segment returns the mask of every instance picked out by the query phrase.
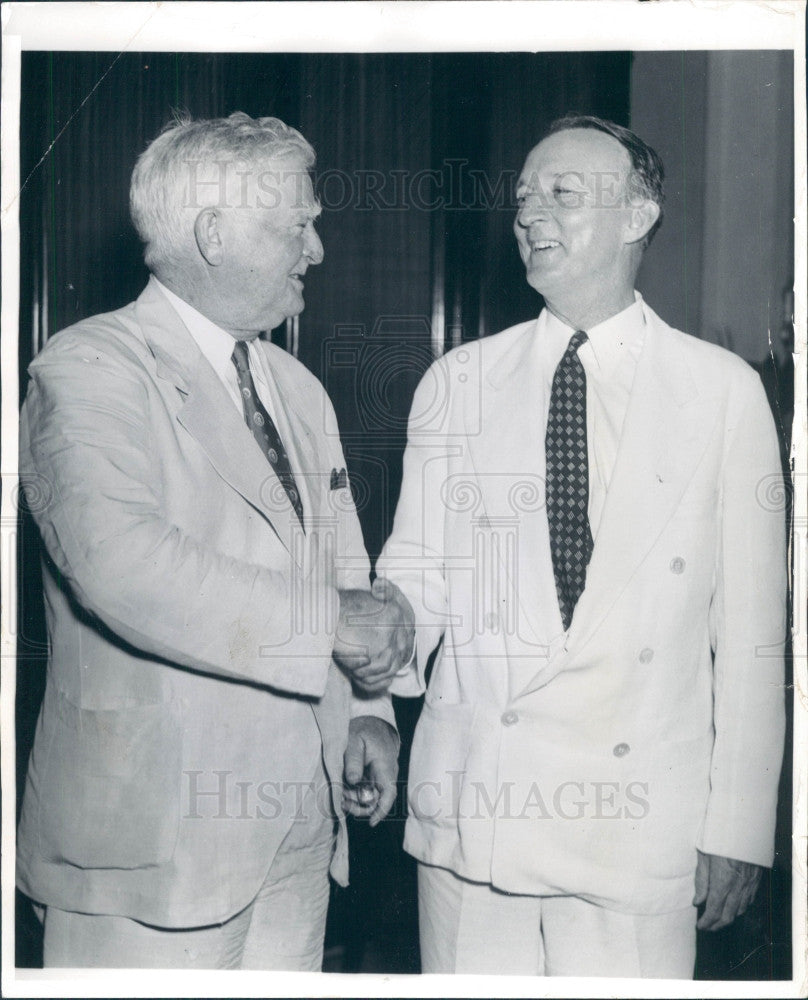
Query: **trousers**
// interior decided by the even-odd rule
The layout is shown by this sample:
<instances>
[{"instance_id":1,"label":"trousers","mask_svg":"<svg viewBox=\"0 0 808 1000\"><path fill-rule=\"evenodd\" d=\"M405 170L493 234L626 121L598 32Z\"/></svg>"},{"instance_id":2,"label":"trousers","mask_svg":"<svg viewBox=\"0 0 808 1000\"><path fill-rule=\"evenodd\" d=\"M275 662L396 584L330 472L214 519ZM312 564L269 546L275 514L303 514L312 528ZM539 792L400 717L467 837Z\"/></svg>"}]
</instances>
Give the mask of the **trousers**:
<instances>
[{"instance_id":1,"label":"trousers","mask_svg":"<svg viewBox=\"0 0 808 1000\"><path fill-rule=\"evenodd\" d=\"M660 914L630 914L609 910L576 897L515 895L497 890L489 884L471 882L446 869L418 863L418 902L422 973L450 973L693 979L696 943L696 907Z\"/></svg>"}]
</instances>

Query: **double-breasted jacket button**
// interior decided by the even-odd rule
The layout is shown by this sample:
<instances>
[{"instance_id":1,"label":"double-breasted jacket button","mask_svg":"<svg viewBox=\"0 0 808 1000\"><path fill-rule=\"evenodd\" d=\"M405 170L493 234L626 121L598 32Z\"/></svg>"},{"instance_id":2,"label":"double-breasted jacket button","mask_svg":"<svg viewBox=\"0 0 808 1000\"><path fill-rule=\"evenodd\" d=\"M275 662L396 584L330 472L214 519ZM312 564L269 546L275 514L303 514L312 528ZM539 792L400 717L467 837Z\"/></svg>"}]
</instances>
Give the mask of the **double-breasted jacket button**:
<instances>
[{"instance_id":1,"label":"double-breasted jacket button","mask_svg":"<svg viewBox=\"0 0 808 1000\"><path fill-rule=\"evenodd\" d=\"M682 558L677 556L670 561L670 570L675 574L679 575L683 573L686 565L685 560Z\"/></svg>"},{"instance_id":2,"label":"double-breasted jacket button","mask_svg":"<svg viewBox=\"0 0 808 1000\"><path fill-rule=\"evenodd\" d=\"M501 717L502 724L506 726L514 726L519 720L519 716L515 711L509 710L504 713Z\"/></svg>"},{"instance_id":3,"label":"double-breasted jacket button","mask_svg":"<svg viewBox=\"0 0 808 1000\"><path fill-rule=\"evenodd\" d=\"M630 746L626 743L618 743L613 749L614 756L618 757L622 757L626 755L630 752Z\"/></svg>"},{"instance_id":4,"label":"double-breasted jacket button","mask_svg":"<svg viewBox=\"0 0 808 1000\"><path fill-rule=\"evenodd\" d=\"M639 655L639 659L640 663L644 664L648 664L653 660L654 654L653 649L647 647L642 649Z\"/></svg>"}]
</instances>

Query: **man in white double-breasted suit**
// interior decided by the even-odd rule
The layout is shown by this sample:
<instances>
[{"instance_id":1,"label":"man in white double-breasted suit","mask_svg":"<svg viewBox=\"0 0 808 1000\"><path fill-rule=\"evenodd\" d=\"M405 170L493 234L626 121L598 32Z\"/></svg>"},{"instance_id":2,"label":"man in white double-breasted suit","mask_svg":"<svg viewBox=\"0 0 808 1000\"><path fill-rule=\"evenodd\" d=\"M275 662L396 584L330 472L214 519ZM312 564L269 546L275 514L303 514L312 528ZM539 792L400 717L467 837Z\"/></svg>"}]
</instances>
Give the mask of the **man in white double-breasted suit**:
<instances>
[{"instance_id":1,"label":"man in white double-breasted suit","mask_svg":"<svg viewBox=\"0 0 808 1000\"><path fill-rule=\"evenodd\" d=\"M451 351L430 369L414 397L399 508L377 571L407 596L417 627L416 657L392 684L394 694L427 695L412 747L405 846L418 860L423 971L686 977L693 975L696 926L717 930L745 911L773 854L773 833L784 724L783 662L785 566L783 514L765 501L780 474L776 435L758 375L732 354L667 327L633 290L642 255L662 217L662 167L657 155L632 132L600 119L577 116L559 120L529 155L518 183L515 232L529 282L545 299L540 318ZM440 645L427 688L427 658Z\"/></svg>"},{"instance_id":2,"label":"man in white double-breasted suit","mask_svg":"<svg viewBox=\"0 0 808 1000\"><path fill-rule=\"evenodd\" d=\"M330 402L318 381L295 359L258 336L303 310L303 275L324 256L314 224L319 212L309 175L315 156L306 139L278 120L236 113L225 119L177 122L141 155L132 177L131 208L152 276L141 297L121 310L88 319L56 335L34 361L21 424L21 473L43 540L49 655L47 686L30 762L18 839L18 883L43 913L45 966L320 968L331 875L346 883L345 810L378 823L394 800L398 743L385 678L400 665L393 628L403 620L393 604L377 602L369 593L368 564Z\"/></svg>"}]
</instances>

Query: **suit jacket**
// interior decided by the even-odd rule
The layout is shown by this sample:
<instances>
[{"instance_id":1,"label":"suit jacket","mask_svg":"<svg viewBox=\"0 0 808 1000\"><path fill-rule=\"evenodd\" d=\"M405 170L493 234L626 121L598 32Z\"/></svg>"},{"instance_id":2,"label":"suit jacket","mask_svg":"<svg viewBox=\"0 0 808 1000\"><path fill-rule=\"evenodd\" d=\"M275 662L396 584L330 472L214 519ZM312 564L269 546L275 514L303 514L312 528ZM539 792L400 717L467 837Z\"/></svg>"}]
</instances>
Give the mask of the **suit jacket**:
<instances>
[{"instance_id":1,"label":"suit jacket","mask_svg":"<svg viewBox=\"0 0 808 1000\"><path fill-rule=\"evenodd\" d=\"M118 311L86 320L56 335L33 363L21 424L21 472L44 543L46 611L50 645L47 685L30 763L18 839L18 885L35 900L69 910L120 914L162 926L195 926L222 921L248 904L256 894L322 756L330 781L340 782L350 714L378 714L393 722L389 699L358 701L330 657L338 612L337 587L368 587L368 562L349 488L332 489L332 470L345 466L333 411L321 384L295 360L269 343L263 344L281 434L303 496L305 535L281 486L217 376L162 293L151 281L138 300ZM344 884L348 878L345 827L338 791L333 797L340 828L331 874ZM319 808L329 808L327 789L319 789Z\"/></svg>"},{"instance_id":2,"label":"suit jacket","mask_svg":"<svg viewBox=\"0 0 808 1000\"><path fill-rule=\"evenodd\" d=\"M691 905L696 849L764 865L772 863L774 819L784 731L783 659L785 578L783 493L775 432L759 377L743 361L720 349L669 328L645 305L646 334L586 585L566 634L555 611L544 621L537 610L554 586L544 499L545 462L532 349L535 321L453 351L433 365L415 395L395 527L376 568L405 590L419 623L416 667L395 682L393 693L415 695L424 690L427 658L441 641L412 748L405 847L418 859L519 894L572 894L626 912L661 912Z\"/></svg>"}]
</instances>

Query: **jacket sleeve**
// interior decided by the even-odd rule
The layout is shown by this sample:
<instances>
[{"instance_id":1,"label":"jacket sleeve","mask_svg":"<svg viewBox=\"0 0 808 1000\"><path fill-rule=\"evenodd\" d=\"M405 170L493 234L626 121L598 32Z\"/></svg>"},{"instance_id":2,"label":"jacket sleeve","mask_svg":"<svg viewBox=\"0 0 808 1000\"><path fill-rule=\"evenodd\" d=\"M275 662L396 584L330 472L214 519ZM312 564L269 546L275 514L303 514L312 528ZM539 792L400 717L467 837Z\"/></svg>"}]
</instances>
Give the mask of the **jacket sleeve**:
<instances>
[{"instance_id":1,"label":"jacket sleeve","mask_svg":"<svg viewBox=\"0 0 808 1000\"><path fill-rule=\"evenodd\" d=\"M729 405L721 486L719 548L710 618L714 660L714 717L715 739L711 765L711 787L704 826L697 846L704 852L766 866L772 865L778 786L783 751L785 708L784 675L784 645L786 616L785 486L782 476L775 429L762 386L754 373L744 370L743 386Z\"/></svg>"},{"instance_id":2,"label":"jacket sleeve","mask_svg":"<svg viewBox=\"0 0 808 1000\"><path fill-rule=\"evenodd\" d=\"M378 575L394 582L407 597L413 609L416 627L416 648L412 663L394 679L391 689L395 695L417 697L426 690L425 671L430 656L438 645L446 628L448 612L445 566L445 491L448 478L448 464L452 449L448 428L450 419L450 362L442 357L429 369L416 390L408 424L408 440L403 460L402 484L392 532L382 551L376 567Z\"/></svg>"},{"instance_id":3,"label":"jacket sleeve","mask_svg":"<svg viewBox=\"0 0 808 1000\"><path fill-rule=\"evenodd\" d=\"M193 537L166 518L160 496L159 456L152 438L148 389L139 368L139 359L120 343L103 346L66 331L31 366L32 380L21 418L21 477L31 487L43 486L52 499L35 513L46 551L77 602L123 640L147 654L177 664L305 695L320 696L325 689L334 634L322 622L335 621L336 589L329 581L317 581L312 599L331 613L320 616L319 628L290 629L294 611L290 572L229 557L203 538Z\"/></svg>"}]
</instances>

